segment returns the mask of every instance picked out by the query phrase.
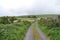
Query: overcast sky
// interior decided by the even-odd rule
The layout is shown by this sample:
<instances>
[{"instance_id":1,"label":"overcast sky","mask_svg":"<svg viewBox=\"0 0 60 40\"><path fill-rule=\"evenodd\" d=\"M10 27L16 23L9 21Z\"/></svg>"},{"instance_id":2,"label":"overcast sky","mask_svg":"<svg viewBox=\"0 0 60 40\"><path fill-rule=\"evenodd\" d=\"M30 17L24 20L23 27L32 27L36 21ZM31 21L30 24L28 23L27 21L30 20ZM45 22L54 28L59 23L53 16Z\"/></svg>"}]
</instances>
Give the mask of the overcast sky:
<instances>
[{"instance_id":1,"label":"overcast sky","mask_svg":"<svg viewBox=\"0 0 60 40\"><path fill-rule=\"evenodd\" d=\"M60 0L0 0L0 16L15 16L13 15L17 16L21 15L19 16L23 15L27 15L38 14L60 14Z\"/></svg>"}]
</instances>

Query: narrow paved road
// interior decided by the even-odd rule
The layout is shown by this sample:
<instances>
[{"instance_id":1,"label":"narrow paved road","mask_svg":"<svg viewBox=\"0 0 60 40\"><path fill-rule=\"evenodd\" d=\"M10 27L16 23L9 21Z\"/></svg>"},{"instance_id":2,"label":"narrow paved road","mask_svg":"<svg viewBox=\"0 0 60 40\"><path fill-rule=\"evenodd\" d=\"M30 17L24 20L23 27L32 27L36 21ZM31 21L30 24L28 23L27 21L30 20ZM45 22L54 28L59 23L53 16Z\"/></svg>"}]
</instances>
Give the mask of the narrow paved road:
<instances>
[{"instance_id":1,"label":"narrow paved road","mask_svg":"<svg viewBox=\"0 0 60 40\"><path fill-rule=\"evenodd\" d=\"M26 40L34 40L33 28L35 24L36 25L36 29L38 34L41 39L42 40L48 40L48 39L39 28L38 25L38 23L36 21L35 23L31 25L27 33L26 34L25 38L23 39Z\"/></svg>"},{"instance_id":2,"label":"narrow paved road","mask_svg":"<svg viewBox=\"0 0 60 40\"><path fill-rule=\"evenodd\" d=\"M32 24L29 29L28 32L27 32L25 37L24 40L34 40L33 29L32 31L33 24Z\"/></svg>"}]
</instances>

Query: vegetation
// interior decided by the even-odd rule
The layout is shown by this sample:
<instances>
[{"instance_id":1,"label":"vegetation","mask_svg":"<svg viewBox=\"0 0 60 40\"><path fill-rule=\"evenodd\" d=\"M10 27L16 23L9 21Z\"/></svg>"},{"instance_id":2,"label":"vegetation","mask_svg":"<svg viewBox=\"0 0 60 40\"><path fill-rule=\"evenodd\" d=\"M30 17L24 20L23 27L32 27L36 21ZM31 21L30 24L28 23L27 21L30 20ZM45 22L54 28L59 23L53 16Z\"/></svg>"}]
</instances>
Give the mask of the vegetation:
<instances>
[{"instance_id":1,"label":"vegetation","mask_svg":"<svg viewBox=\"0 0 60 40\"><path fill-rule=\"evenodd\" d=\"M27 32L28 28L29 28L30 24L29 22L22 22L18 23L6 24L7 25L1 24L0 27L0 40L23 40L24 37L26 32Z\"/></svg>"},{"instance_id":2,"label":"vegetation","mask_svg":"<svg viewBox=\"0 0 60 40\"><path fill-rule=\"evenodd\" d=\"M12 21L17 20L19 20L15 17L0 17L0 40L23 40L26 33L28 29L32 22L26 21L20 21L15 23ZM8 19L9 19L9 20L8 21Z\"/></svg>"},{"instance_id":3,"label":"vegetation","mask_svg":"<svg viewBox=\"0 0 60 40\"><path fill-rule=\"evenodd\" d=\"M48 16L44 15L46 16L42 15L44 16L28 16L14 17L7 17L9 16L5 17L0 17L0 40L23 40L26 33L29 27L32 23L33 22L37 21L38 19L39 28L48 36L50 40L60 40L60 15L49 16L51 15ZM35 27L33 28L33 32L35 39L36 40L40 40L39 35L38 35ZM30 18L30 19L29 20L29 18ZM36 20L36 18L37 18L37 19ZM35 26L35 25L34 24L34 26Z\"/></svg>"},{"instance_id":4,"label":"vegetation","mask_svg":"<svg viewBox=\"0 0 60 40\"><path fill-rule=\"evenodd\" d=\"M38 21L40 29L51 39L49 40L60 40L60 15L56 16L54 16L50 17L52 16L48 17L41 17L39 21Z\"/></svg>"},{"instance_id":5,"label":"vegetation","mask_svg":"<svg viewBox=\"0 0 60 40\"><path fill-rule=\"evenodd\" d=\"M11 17L5 16L7 17L3 16L5 17L0 17L0 24L8 24L13 23L14 20L18 20L17 19L16 17Z\"/></svg>"}]
</instances>

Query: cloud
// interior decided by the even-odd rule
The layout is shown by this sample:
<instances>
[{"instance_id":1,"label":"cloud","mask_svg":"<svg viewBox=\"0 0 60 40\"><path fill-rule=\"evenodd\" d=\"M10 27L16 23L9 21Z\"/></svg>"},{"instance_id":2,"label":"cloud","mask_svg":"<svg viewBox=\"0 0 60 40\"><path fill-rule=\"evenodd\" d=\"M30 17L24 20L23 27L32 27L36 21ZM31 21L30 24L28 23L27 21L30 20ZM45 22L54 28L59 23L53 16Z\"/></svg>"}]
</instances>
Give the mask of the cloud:
<instances>
[{"instance_id":1,"label":"cloud","mask_svg":"<svg viewBox=\"0 0 60 40\"><path fill-rule=\"evenodd\" d=\"M26 9L12 9L8 10L3 8L0 8L0 16L19 16L28 15L28 12L27 14Z\"/></svg>"},{"instance_id":2,"label":"cloud","mask_svg":"<svg viewBox=\"0 0 60 40\"><path fill-rule=\"evenodd\" d=\"M21 15L19 16L24 15L28 15L41 14L60 14L60 0L0 0L0 16L15 16L13 15L17 16Z\"/></svg>"},{"instance_id":3,"label":"cloud","mask_svg":"<svg viewBox=\"0 0 60 40\"><path fill-rule=\"evenodd\" d=\"M6 15L5 16L9 15L8 16L10 15L11 16L14 15L12 16L16 15L14 16L18 15L17 16L21 15L19 16L24 15L28 15L26 11L27 10L31 9L33 2L33 0L0 0L0 16L4 15L2 16ZM1 9L1 7L2 7L2 8Z\"/></svg>"},{"instance_id":4,"label":"cloud","mask_svg":"<svg viewBox=\"0 0 60 40\"><path fill-rule=\"evenodd\" d=\"M60 2L59 4L60 1L58 0L36 0L35 4L34 2L35 5L34 5L32 10L28 11L32 14L30 15L35 14L60 14Z\"/></svg>"}]
</instances>

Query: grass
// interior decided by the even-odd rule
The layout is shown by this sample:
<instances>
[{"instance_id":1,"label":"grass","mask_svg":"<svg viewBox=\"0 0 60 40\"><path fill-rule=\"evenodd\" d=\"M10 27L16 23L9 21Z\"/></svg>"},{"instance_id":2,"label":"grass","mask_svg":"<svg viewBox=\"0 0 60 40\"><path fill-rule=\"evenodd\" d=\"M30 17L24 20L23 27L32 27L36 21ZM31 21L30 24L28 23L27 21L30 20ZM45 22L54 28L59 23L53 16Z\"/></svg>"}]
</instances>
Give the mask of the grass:
<instances>
[{"instance_id":1,"label":"grass","mask_svg":"<svg viewBox=\"0 0 60 40\"><path fill-rule=\"evenodd\" d=\"M30 24L29 22L22 22L18 23L14 23L10 24L3 25L5 24L0 24L0 40L23 40L26 32L27 32L28 28L29 28Z\"/></svg>"},{"instance_id":2,"label":"grass","mask_svg":"<svg viewBox=\"0 0 60 40\"><path fill-rule=\"evenodd\" d=\"M56 27L51 29L49 29L45 26L39 24L41 30L48 36L49 40L60 40L60 27Z\"/></svg>"}]
</instances>

